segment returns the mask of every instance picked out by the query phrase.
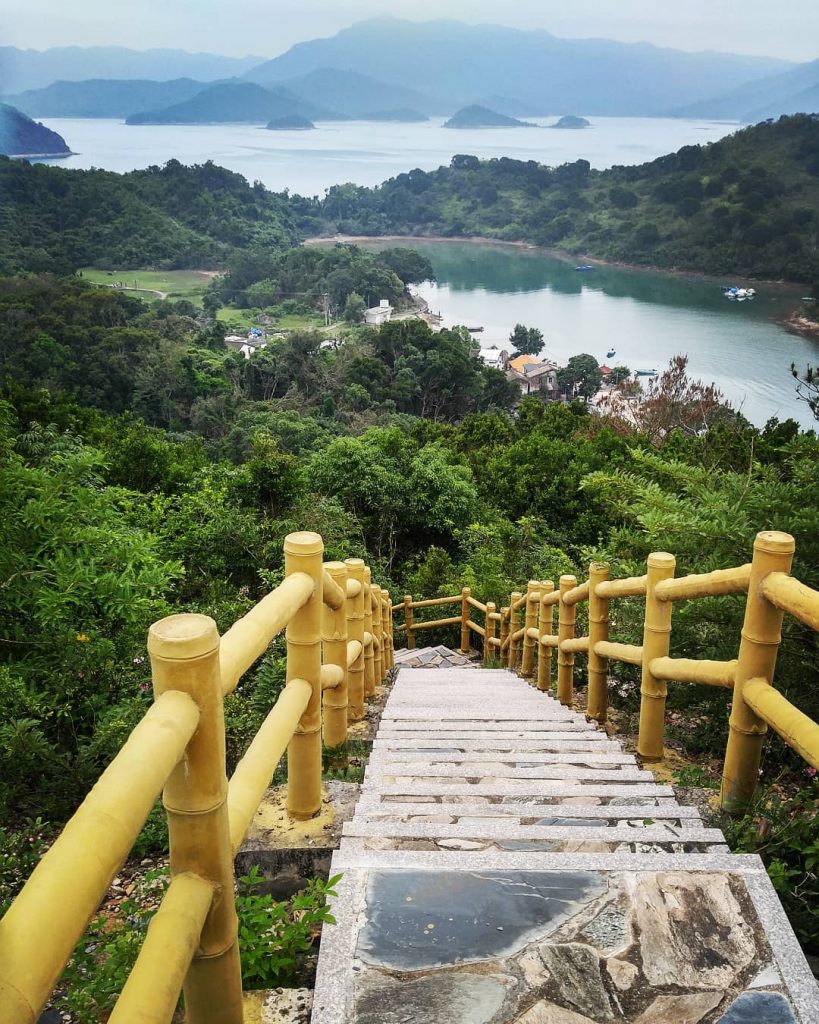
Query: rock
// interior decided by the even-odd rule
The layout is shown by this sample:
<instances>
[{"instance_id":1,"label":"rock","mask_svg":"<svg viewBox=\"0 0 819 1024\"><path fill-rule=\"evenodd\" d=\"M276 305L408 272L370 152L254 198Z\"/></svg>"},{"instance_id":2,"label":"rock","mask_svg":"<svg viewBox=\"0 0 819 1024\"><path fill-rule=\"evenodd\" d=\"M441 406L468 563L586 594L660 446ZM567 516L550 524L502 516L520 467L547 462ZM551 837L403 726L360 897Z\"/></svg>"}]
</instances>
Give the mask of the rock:
<instances>
[{"instance_id":1,"label":"rock","mask_svg":"<svg viewBox=\"0 0 819 1024\"><path fill-rule=\"evenodd\" d=\"M724 875L669 873L640 877L633 897L634 917L640 936L641 952L644 976L652 985L670 985L698 990L730 988L739 974L752 962L756 954L754 934Z\"/></svg>"},{"instance_id":2,"label":"rock","mask_svg":"<svg viewBox=\"0 0 819 1024\"><path fill-rule=\"evenodd\" d=\"M404 982L400 982L375 972L368 972L358 980L356 995L356 1024L404 1024L409 1021L422 1020L427 1024L450 1024L454 1021L464 1024L488 1024L503 1006L510 980L503 976L495 977L462 972L456 974L438 973Z\"/></svg>"},{"instance_id":3,"label":"rock","mask_svg":"<svg viewBox=\"0 0 819 1024\"><path fill-rule=\"evenodd\" d=\"M754 989L776 987L782 985L782 979L777 968L772 963L763 968L748 986L749 989Z\"/></svg>"},{"instance_id":4,"label":"rock","mask_svg":"<svg viewBox=\"0 0 819 1024\"><path fill-rule=\"evenodd\" d=\"M616 959L610 959L606 961L606 969L612 981L617 989L622 992L628 991L631 987L639 974L638 968L634 965L627 961Z\"/></svg>"},{"instance_id":5,"label":"rock","mask_svg":"<svg viewBox=\"0 0 819 1024\"><path fill-rule=\"evenodd\" d=\"M487 843L457 838L448 838L444 839L436 840L437 845L444 849L470 851L483 850L487 845Z\"/></svg>"},{"instance_id":6,"label":"rock","mask_svg":"<svg viewBox=\"0 0 819 1024\"><path fill-rule=\"evenodd\" d=\"M635 1021L634 1024L692 1024L698 1024L706 1014L717 1006L723 997L723 992L702 993L658 996Z\"/></svg>"},{"instance_id":7,"label":"rock","mask_svg":"<svg viewBox=\"0 0 819 1024\"><path fill-rule=\"evenodd\" d=\"M524 976L527 985L531 990L543 984L548 977L548 973L540 956L533 950L528 950L518 959L518 964Z\"/></svg>"},{"instance_id":8,"label":"rock","mask_svg":"<svg viewBox=\"0 0 819 1024\"><path fill-rule=\"evenodd\" d=\"M628 913L611 902L588 924L583 928L581 935L605 955L610 956L627 948L632 943L632 932Z\"/></svg>"},{"instance_id":9,"label":"rock","mask_svg":"<svg viewBox=\"0 0 819 1024\"><path fill-rule=\"evenodd\" d=\"M787 1024L797 1024L796 1018L787 1000L781 994L761 991L743 993L731 1005L725 1014L718 1018L717 1024Z\"/></svg>"},{"instance_id":10,"label":"rock","mask_svg":"<svg viewBox=\"0 0 819 1024\"><path fill-rule=\"evenodd\" d=\"M584 1016L546 1001L541 1001L515 1020L514 1024L595 1024L595 1022Z\"/></svg>"},{"instance_id":11,"label":"rock","mask_svg":"<svg viewBox=\"0 0 819 1024\"><path fill-rule=\"evenodd\" d=\"M539 947L539 951L557 986L561 999L597 1020L607 1020L613 1017L607 993L603 983L600 957L592 947L581 943L570 943L550 945L544 943Z\"/></svg>"}]
</instances>

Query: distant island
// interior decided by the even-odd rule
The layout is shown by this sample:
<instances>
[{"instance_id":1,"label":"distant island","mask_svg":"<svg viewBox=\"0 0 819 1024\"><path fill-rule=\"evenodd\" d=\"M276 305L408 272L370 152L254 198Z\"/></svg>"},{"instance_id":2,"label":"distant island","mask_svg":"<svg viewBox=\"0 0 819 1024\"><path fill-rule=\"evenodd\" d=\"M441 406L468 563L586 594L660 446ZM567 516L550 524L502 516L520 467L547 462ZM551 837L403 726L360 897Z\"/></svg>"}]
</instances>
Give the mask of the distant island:
<instances>
[{"instance_id":1,"label":"distant island","mask_svg":"<svg viewBox=\"0 0 819 1024\"><path fill-rule=\"evenodd\" d=\"M411 108L396 108L392 109L374 111L365 115L362 119L370 121L412 123L425 122L429 120L428 116L418 111Z\"/></svg>"},{"instance_id":2,"label":"distant island","mask_svg":"<svg viewBox=\"0 0 819 1024\"><path fill-rule=\"evenodd\" d=\"M57 133L36 122L15 108L6 104L0 103L0 155L19 157L63 157L71 155L71 151L63 138Z\"/></svg>"},{"instance_id":3,"label":"distant island","mask_svg":"<svg viewBox=\"0 0 819 1024\"><path fill-rule=\"evenodd\" d=\"M249 82L224 82L210 86L187 100L161 109L133 114L126 119L127 125L162 124L268 123L282 118L295 116L313 121L322 120L345 120L344 116L328 109L303 100L284 87L276 86L267 89Z\"/></svg>"},{"instance_id":4,"label":"distant island","mask_svg":"<svg viewBox=\"0 0 819 1024\"><path fill-rule=\"evenodd\" d=\"M535 127L533 123L520 120L516 118L501 114L480 105L470 105L459 110L448 120L444 123L443 127L455 129L480 128Z\"/></svg>"},{"instance_id":5,"label":"distant island","mask_svg":"<svg viewBox=\"0 0 819 1024\"><path fill-rule=\"evenodd\" d=\"M284 116L272 120L265 126L269 130L311 130L315 129L315 124L307 118L302 116L293 114Z\"/></svg>"},{"instance_id":6,"label":"distant island","mask_svg":"<svg viewBox=\"0 0 819 1024\"><path fill-rule=\"evenodd\" d=\"M567 115L562 117L554 124L548 127L560 129L581 129L591 127L591 123L585 118L573 115Z\"/></svg>"}]
</instances>

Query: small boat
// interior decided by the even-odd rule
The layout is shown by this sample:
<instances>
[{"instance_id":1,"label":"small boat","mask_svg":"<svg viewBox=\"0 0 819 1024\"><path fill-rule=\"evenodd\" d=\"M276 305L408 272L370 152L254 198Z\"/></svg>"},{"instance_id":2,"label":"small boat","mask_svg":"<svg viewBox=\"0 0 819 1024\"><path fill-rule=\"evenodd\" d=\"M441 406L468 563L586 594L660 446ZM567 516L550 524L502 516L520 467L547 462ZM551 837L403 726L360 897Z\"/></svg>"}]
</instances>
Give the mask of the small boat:
<instances>
[{"instance_id":1,"label":"small boat","mask_svg":"<svg viewBox=\"0 0 819 1024\"><path fill-rule=\"evenodd\" d=\"M585 264L583 265L579 265L575 267L575 271L591 271L595 268L591 265Z\"/></svg>"},{"instance_id":2,"label":"small boat","mask_svg":"<svg viewBox=\"0 0 819 1024\"><path fill-rule=\"evenodd\" d=\"M649 377L658 375L656 369L638 369L636 372L636 376L642 376Z\"/></svg>"},{"instance_id":3,"label":"small boat","mask_svg":"<svg viewBox=\"0 0 819 1024\"><path fill-rule=\"evenodd\" d=\"M469 333L481 333L485 330L483 326L477 326L475 327L468 327L466 328Z\"/></svg>"},{"instance_id":4,"label":"small boat","mask_svg":"<svg viewBox=\"0 0 819 1024\"><path fill-rule=\"evenodd\" d=\"M611 358L616 355L616 350L612 349L607 352L606 358Z\"/></svg>"}]
</instances>

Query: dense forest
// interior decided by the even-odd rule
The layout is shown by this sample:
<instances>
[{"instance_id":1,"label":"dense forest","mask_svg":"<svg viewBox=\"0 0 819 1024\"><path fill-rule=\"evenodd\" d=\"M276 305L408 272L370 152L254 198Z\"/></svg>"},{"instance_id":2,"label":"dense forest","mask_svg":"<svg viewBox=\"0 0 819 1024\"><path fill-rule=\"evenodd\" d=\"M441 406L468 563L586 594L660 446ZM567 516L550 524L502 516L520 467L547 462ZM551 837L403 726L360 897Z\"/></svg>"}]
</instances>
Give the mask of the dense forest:
<instances>
[{"instance_id":1,"label":"dense forest","mask_svg":"<svg viewBox=\"0 0 819 1024\"><path fill-rule=\"evenodd\" d=\"M595 172L584 160L556 167L505 158L482 161L470 155L455 156L450 165L431 172L412 170L371 189L345 184L332 187L323 198L274 193L212 163L185 168L177 161L122 175L104 171L66 170L0 159L0 272L71 272L83 266L130 268L222 267L236 250L282 251L309 235L342 233L371 235L408 234L474 235L524 241L612 260L725 274L814 282L819 280L819 115L796 115L748 128L708 146L690 146L646 164Z\"/></svg>"},{"instance_id":2,"label":"dense forest","mask_svg":"<svg viewBox=\"0 0 819 1024\"><path fill-rule=\"evenodd\" d=\"M646 164L594 171L585 159L553 168L535 162L500 158L484 161L466 154L454 157L449 167L430 172L412 169L371 190L344 184L329 190L320 213L331 229L350 234L373 235L392 233L489 236L507 240L522 240L614 261L814 283L819 277L819 115L798 115L753 126L707 146L690 146Z\"/></svg>"}]
</instances>

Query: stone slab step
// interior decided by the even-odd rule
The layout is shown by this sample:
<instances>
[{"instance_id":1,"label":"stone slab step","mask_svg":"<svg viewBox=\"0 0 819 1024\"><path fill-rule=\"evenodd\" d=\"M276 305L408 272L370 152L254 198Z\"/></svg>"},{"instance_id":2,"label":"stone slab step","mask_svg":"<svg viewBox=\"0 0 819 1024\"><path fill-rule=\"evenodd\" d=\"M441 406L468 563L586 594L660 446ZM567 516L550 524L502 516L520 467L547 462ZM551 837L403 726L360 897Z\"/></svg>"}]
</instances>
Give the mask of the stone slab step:
<instances>
[{"instance_id":1,"label":"stone slab step","mask_svg":"<svg viewBox=\"0 0 819 1024\"><path fill-rule=\"evenodd\" d=\"M495 732L531 737L546 733L562 734L567 733L583 733L587 736L599 735L603 739L607 738L605 732L597 730L589 724L571 721L553 721L516 719L507 721L489 720L437 721L415 721L388 719L382 719L378 734L380 738L399 733L423 733L431 738L448 738L460 736L464 738L471 738L471 734L477 733L481 736Z\"/></svg>"},{"instance_id":2,"label":"stone slab step","mask_svg":"<svg viewBox=\"0 0 819 1024\"><path fill-rule=\"evenodd\" d=\"M579 780L601 782L653 781L653 774L649 771L629 767L602 769L545 765L532 768L521 768L513 765L489 764L483 766L455 765L404 765L389 769L370 759L364 777L393 776L420 778L472 778L493 780L507 778L520 780L531 779L558 780Z\"/></svg>"},{"instance_id":3,"label":"stone slab step","mask_svg":"<svg viewBox=\"0 0 819 1024\"><path fill-rule=\"evenodd\" d=\"M571 751L547 752L540 750L528 750L450 751L439 749L396 750L374 745L369 763L376 761L379 765L394 764L415 764L419 762L430 764L478 764L486 762L496 762L518 764L523 767L531 766L535 763L571 765L636 765L635 757L624 752Z\"/></svg>"},{"instance_id":4,"label":"stone slab step","mask_svg":"<svg viewBox=\"0 0 819 1024\"><path fill-rule=\"evenodd\" d=\"M373 742L373 751L418 752L453 751L470 752L518 752L535 751L557 753L618 753L623 752L620 743L613 740L599 740L581 736L575 739L550 741L520 737L508 740L493 738L465 740L461 738L443 739L397 738L393 737L388 738L377 737Z\"/></svg>"},{"instance_id":5,"label":"stone slab step","mask_svg":"<svg viewBox=\"0 0 819 1024\"><path fill-rule=\"evenodd\" d=\"M574 819L615 821L620 820L659 820L675 822L701 822L701 814L697 808L688 806L649 806L637 804L607 805L564 804L550 805L523 802L495 804L460 802L430 803L386 803L373 801L366 795L358 802L352 821L367 821L394 818L398 820L433 814L447 815L455 818L468 817L504 818L515 821L543 818L548 806L550 815Z\"/></svg>"},{"instance_id":6,"label":"stone slab step","mask_svg":"<svg viewBox=\"0 0 819 1024\"><path fill-rule=\"evenodd\" d=\"M365 778L362 787L363 791L378 792L384 796L481 797L520 796L534 798L561 797L609 799L613 797L644 798L674 798L674 792L671 786L649 783L614 784L606 783L584 784L580 782L535 780L517 782L508 780L484 784L479 788L471 784L416 781L377 783Z\"/></svg>"},{"instance_id":7,"label":"stone slab step","mask_svg":"<svg viewBox=\"0 0 819 1024\"><path fill-rule=\"evenodd\" d=\"M365 822L356 820L345 823L341 834L345 837L367 837L453 839L497 839L523 841L571 840L617 842L650 842L654 843L675 842L706 844L724 843L725 839L720 829L697 827L693 825L677 828L666 823L658 825L633 824L621 822L614 826L589 824L581 826L553 824L520 825L497 818L484 819L476 816L467 823L423 822L396 822L388 820Z\"/></svg>"}]
</instances>

